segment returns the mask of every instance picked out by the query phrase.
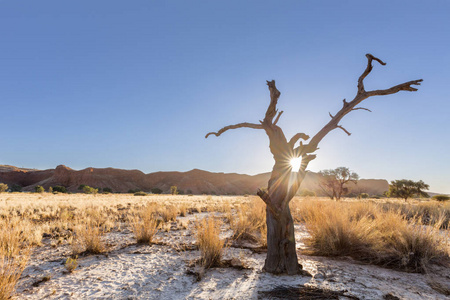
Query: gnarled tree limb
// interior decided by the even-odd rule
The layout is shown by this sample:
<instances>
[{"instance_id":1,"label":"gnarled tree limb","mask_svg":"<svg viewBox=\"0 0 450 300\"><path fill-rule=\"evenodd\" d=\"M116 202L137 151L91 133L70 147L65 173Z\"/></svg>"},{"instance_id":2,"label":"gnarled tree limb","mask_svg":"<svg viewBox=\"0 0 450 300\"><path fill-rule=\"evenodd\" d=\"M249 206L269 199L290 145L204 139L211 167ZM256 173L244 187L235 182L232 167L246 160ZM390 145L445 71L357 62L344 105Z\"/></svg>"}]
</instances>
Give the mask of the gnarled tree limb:
<instances>
[{"instance_id":1,"label":"gnarled tree limb","mask_svg":"<svg viewBox=\"0 0 450 300\"><path fill-rule=\"evenodd\" d=\"M365 70L360 77L358 81L358 93L361 93L365 91L363 81L372 70L373 66L372 65L372 61L375 60L381 64L381 65L385 65L387 64L370 54L366 54L367 60L368 58L368 63L366 68Z\"/></svg>"},{"instance_id":2,"label":"gnarled tree limb","mask_svg":"<svg viewBox=\"0 0 450 300\"><path fill-rule=\"evenodd\" d=\"M275 116L277 112L276 108L278 100L281 94L278 89L277 89L275 84L275 80L271 80L273 81L267 81L267 84L269 88L270 94L270 103L266 112L265 117L263 122L267 124L272 124L272 121Z\"/></svg>"},{"instance_id":3,"label":"gnarled tree limb","mask_svg":"<svg viewBox=\"0 0 450 300\"><path fill-rule=\"evenodd\" d=\"M366 92L368 97L375 96L389 95L392 94L396 93L400 91L416 91L419 89L410 86L413 85L420 85L423 80L424 79L418 79L420 80L415 80L400 84L385 90L375 90L367 92Z\"/></svg>"},{"instance_id":4,"label":"gnarled tree limb","mask_svg":"<svg viewBox=\"0 0 450 300\"><path fill-rule=\"evenodd\" d=\"M290 139L288 143L291 149L292 148L293 148L296 142L300 139L306 140L305 141L309 139L309 136L307 134L303 133L297 133Z\"/></svg>"},{"instance_id":5,"label":"gnarled tree limb","mask_svg":"<svg viewBox=\"0 0 450 300\"><path fill-rule=\"evenodd\" d=\"M367 92L365 90L363 81L372 70L373 68L372 63L373 59L382 65L386 65L386 63L370 54L366 54L368 61L367 67L359 78L358 81L358 89L357 94L351 102L347 102L343 100L344 104L341 110L333 116L331 120L311 139L308 145L305 145L305 148L315 149L321 140L331 131L337 128L343 129L348 135L350 133L339 125L340 120L351 111L365 108L355 108L359 103L368 98L374 96L394 94L400 91L416 91L418 90L410 85L419 85L423 81L422 79L406 82L384 90L375 90Z\"/></svg>"},{"instance_id":6,"label":"gnarled tree limb","mask_svg":"<svg viewBox=\"0 0 450 300\"><path fill-rule=\"evenodd\" d=\"M224 127L218 131L216 132L211 132L207 134L206 134L205 138L208 138L209 135L214 135L218 137L219 136L226 131L231 129L246 128L259 129L263 129L263 126L260 124L247 123L245 122L246 123L241 123Z\"/></svg>"}]
</instances>

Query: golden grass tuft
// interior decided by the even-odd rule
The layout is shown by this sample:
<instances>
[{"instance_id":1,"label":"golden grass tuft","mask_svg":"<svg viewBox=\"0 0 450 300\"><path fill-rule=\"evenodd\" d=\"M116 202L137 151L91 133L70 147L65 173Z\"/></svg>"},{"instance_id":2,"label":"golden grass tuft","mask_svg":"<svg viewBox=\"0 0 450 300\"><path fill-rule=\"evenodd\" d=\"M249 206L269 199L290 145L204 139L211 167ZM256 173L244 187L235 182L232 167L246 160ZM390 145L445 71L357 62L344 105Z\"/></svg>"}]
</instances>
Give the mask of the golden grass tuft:
<instances>
[{"instance_id":1,"label":"golden grass tuft","mask_svg":"<svg viewBox=\"0 0 450 300\"><path fill-rule=\"evenodd\" d=\"M107 222L106 216L97 208L87 208L84 215L79 219L75 226L75 240L72 246L73 254L78 254L84 251L88 253L95 254L99 254L104 252L106 248L102 240L103 234L110 228Z\"/></svg>"},{"instance_id":2,"label":"golden grass tuft","mask_svg":"<svg viewBox=\"0 0 450 300\"><path fill-rule=\"evenodd\" d=\"M0 300L10 299L14 292L15 286L27 264L30 253L29 248L25 243L25 239L22 230L22 225L16 220L4 219L0 221L0 229L1 227L0 236Z\"/></svg>"},{"instance_id":3,"label":"golden grass tuft","mask_svg":"<svg viewBox=\"0 0 450 300\"><path fill-rule=\"evenodd\" d=\"M266 214L265 205L263 201L255 197L248 203L242 204L237 208L237 216L230 220L230 226L234 233L232 237L236 240L249 240L254 242L258 242L263 245L267 245L267 241Z\"/></svg>"},{"instance_id":4,"label":"golden grass tuft","mask_svg":"<svg viewBox=\"0 0 450 300\"><path fill-rule=\"evenodd\" d=\"M220 231L221 222L213 217L207 217L209 218L204 218L197 223L196 230L196 235L197 241L201 255L201 265L205 268L209 268L220 265L224 243L219 237Z\"/></svg>"},{"instance_id":5,"label":"golden grass tuft","mask_svg":"<svg viewBox=\"0 0 450 300\"><path fill-rule=\"evenodd\" d=\"M132 230L136 238L138 243L151 244L155 235L157 232L159 223L156 217L156 205L153 203L147 203L137 215L131 217L130 221Z\"/></svg>"},{"instance_id":6,"label":"golden grass tuft","mask_svg":"<svg viewBox=\"0 0 450 300\"><path fill-rule=\"evenodd\" d=\"M158 212L159 214L162 218L164 222L175 221L178 214L178 210L176 206L172 205L166 205L162 207L158 207Z\"/></svg>"}]
</instances>

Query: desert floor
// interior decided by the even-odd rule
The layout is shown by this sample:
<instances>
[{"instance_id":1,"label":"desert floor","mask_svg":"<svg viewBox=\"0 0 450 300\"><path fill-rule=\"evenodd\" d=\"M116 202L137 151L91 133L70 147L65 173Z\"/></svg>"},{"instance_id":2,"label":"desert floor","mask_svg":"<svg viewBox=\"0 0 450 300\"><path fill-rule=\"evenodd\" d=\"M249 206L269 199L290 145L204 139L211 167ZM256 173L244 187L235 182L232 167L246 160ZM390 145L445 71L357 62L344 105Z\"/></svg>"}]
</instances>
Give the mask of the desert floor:
<instances>
[{"instance_id":1,"label":"desert floor","mask_svg":"<svg viewBox=\"0 0 450 300\"><path fill-rule=\"evenodd\" d=\"M334 258L302 255L305 246L302 241L308 234L302 224L295 224L299 261L312 276L280 276L264 273L262 269L266 253L251 250L252 244L243 244L225 247L223 259L235 259L244 265L244 269L226 267L208 269L199 282L194 275L186 274L192 262L200 257L200 252L195 246L195 223L207 216L222 217L223 213L207 207L212 203L218 207L223 203L234 205L248 201L250 197L228 196L186 196L152 195L141 197L125 194L95 195L74 194L70 195L10 194L0 194L0 210L16 206L25 207L37 207L47 205L70 205L78 207L93 205L112 207L119 212L127 212L126 208L152 200L162 204L185 205L190 208L185 216L178 216L175 221L170 222L155 235L156 244L150 245L137 244L130 227L119 218L102 238L107 250L100 254L82 254L77 258L78 265L74 272L69 273L64 265L73 252L70 241L45 234L40 246L34 247L29 262L16 287L15 299L292 299L300 298L289 298L289 291L304 286L315 287L339 292L341 296L332 296L312 299L450 299L431 287L430 283L435 279L450 285L450 271L443 266L436 266L427 274L409 273L361 263L349 257ZM233 234L225 221L221 228L221 237L225 239Z\"/></svg>"}]
</instances>

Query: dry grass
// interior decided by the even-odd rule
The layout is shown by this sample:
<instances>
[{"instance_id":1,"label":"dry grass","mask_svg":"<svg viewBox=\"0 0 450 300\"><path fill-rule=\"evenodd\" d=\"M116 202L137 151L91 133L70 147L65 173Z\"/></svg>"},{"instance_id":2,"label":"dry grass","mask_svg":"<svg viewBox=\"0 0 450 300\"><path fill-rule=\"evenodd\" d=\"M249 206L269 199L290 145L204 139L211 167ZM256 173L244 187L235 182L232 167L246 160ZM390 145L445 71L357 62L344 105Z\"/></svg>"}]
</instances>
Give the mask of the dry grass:
<instances>
[{"instance_id":1,"label":"dry grass","mask_svg":"<svg viewBox=\"0 0 450 300\"><path fill-rule=\"evenodd\" d=\"M313 254L331 256L348 255L360 260L408 271L421 272L432 262L445 263L449 261L450 251L448 242L439 229L442 225L443 219L436 221L433 226L424 226L420 217L415 217L408 220L401 212L392 210L387 211L378 205L369 203L339 203L328 201L304 201L300 210L302 212L306 227L311 236L306 242L309 247L308 253Z\"/></svg>"},{"instance_id":2,"label":"dry grass","mask_svg":"<svg viewBox=\"0 0 450 300\"><path fill-rule=\"evenodd\" d=\"M72 245L73 254L75 255L84 252L92 254L96 254L103 253L106 249L104 244L102 240L103 232L98 222L95 219L89 218L81 221L75 228L75 239Z\"/></svg>"},{"instance_id":3,"label":"dry grass","mask_svg":"<svg viewBox=\"0 0 450 300\"><path fill-rule=\"evenodd\" d=\"M220 265L222 255L222 251L224 247L224 242L219 238L221 222L213 217L207 217L209 218L204 218L198 222L196 229L196 235L197 241L201 254L201 264L204 268L208 268Z\"/></svg>"},{"instance_id":4,"label":"dry grass","mask_svg":"<svg viewBox=\"0 0 450 300\"><path fill-rule=\"evenodd\" d=\"M230 223L231 228L234 232L233 237L236 240L249 240L254 242L258 242L263 245L267 245L267 241L266 214L265 205L263 201L253 196L249 203L245 203L240 205L237 209L236 215L233 219L232 217Z\"/></svg>"},{"instance_id":5,"label":"dry grass","mask_svg":"<svg viewBox=\"0 0 450 300\"><path fill-rule=\"evenodd\" d=\"M9 299L14 294L15 286L27 264L29 257L29 249L25 242L26 242L22 229L24 228L17 219L13 220L9 219L0 220L0 229L1 227L0 236L0 300Z\"/></svg>"},{"instance_id":6,"label":"dry grass","mask_svg":"<svg viewBox=\"0 0 450 300\"><path fill-rule=\"evenodd\" d=\"M442 202L431 200L426 201L416 201L410 204L398 201L395 202L391 201L380 204L385 211L393 210L398 211L408 219L420 218L421 222L425 225L435 225L436 223L440 223L443 229L449 228L450 220L450 202Z\"/></svg>"},{"instance_id":7,"label":"dry grass","mask_svg":"<svg viewBox=\"0 0 450 300\"><path fill-rule=\"evenodd\" d=\"M162 207L158 207L157 211L158 213L162 218L164 222L175 221L178 214L178 210L176 206L174 205L166 205Z\"/></svg>"},{"instance_id":8,"label":"dry grass","mask_svg":"<svg viewBox=\"0 0 450 300\"><path fill-rule=\"evenodd\" d=\"M152 244L153 238L157 232L159 223L156 217L156 205L153 203L147 203L143 208L138 214L132 217L130 221L132 230L136 238L138 243Z\"/></svg>"}]
</instances>

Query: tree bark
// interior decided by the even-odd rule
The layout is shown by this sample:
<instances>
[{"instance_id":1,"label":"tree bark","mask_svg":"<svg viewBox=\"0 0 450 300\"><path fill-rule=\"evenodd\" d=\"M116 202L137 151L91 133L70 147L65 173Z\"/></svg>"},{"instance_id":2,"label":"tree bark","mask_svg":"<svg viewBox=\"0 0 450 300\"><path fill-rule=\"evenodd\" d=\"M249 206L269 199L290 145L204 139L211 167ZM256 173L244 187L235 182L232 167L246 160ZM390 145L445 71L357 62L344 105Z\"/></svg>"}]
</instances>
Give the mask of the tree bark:
<instances>
[{"instance_id":1,"label":"tree bark","mask_svg":"<svg viewBox=\"0 0 450 300\"><path fill-rule=\"evenodd\" d=\"M279 274L287 273L289 275L298 274L302 268L298 261L296 250L294 227L293 219L290 212L289 205L277 216L275 216L270 209L266 208L267 238L268 251L263 270L270 273Z\"/></svg>"}]
</instances>

